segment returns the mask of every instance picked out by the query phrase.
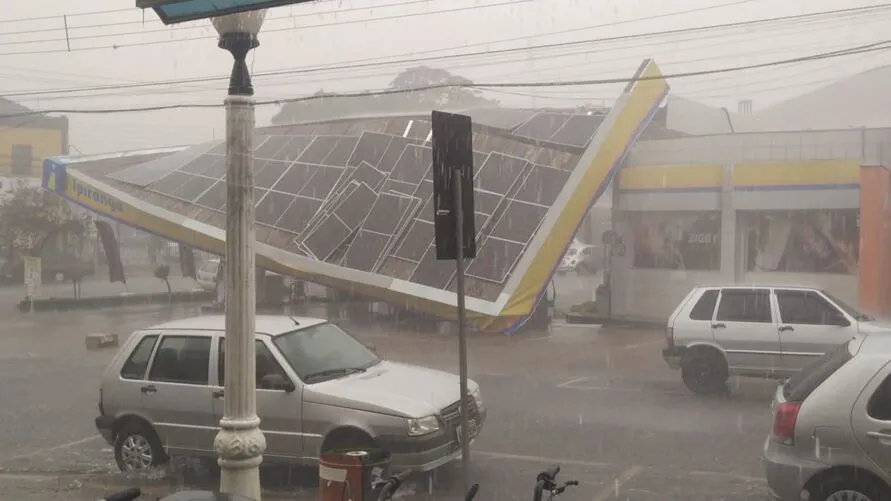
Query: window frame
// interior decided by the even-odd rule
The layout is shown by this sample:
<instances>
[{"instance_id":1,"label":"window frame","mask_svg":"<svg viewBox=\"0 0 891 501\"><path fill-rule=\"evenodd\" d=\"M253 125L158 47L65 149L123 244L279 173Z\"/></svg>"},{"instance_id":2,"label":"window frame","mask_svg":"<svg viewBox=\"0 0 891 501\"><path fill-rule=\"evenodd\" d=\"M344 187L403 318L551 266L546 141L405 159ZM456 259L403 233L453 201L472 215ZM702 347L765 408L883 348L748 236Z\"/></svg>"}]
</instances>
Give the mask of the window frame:
<instances>
[{"instance_id":1,"label":"window frame","mask_svg":"<svg viewBox=\"0 0 891 501\"><path fill-rule=\"evenodd\" d=\"M715 322L726 322L741 323L761 325L776 325L777 321L777 316L773 302L774 291L768 287L753 287L749 288L741 287L736 288L722 288L720 292L713 316ZM750 320L740 320L722 319L718 317L725 294L729 295L750 293L757 294L759 290L766 293L767 301L767 310L769 314L769 318L766 322Z\"/></svg>"},{"instance_id":2,"label":"window frame","mask_svg":"<svg viewBox=\"0 0 891 501\"><path fill-rule=\"evenodd\" d=\"M891 393L887 392L891 389L885 386L891 386L891 374L886 374L882 381L877 385L872 393L866 401L864 408L864 411L868 418L879 422L886 423L891 422L891 413L886 417L879 417L870 412L874 409L873 405L880 392L884 391L889 394L884 396L891 402ZM884 372L886 368L884 368L879 372Z\"/></svg>"},{"instance_id":3,"label":"window frame","mask_svg":"<svg viewBox=\"0 0 891 501\"><path fill-rule=\"evenodd\" d=\"M716 287L714 288L707 288L703 290L694 303L687 316L690 321L702 322L706 321L709 322L713 322L717 313L717 309L720 301L721 289ZM710 292L714 292L715 296L714 303L711 309L711 314L708 319L697 319L692 316L695 310Z\"/></svg>"},{"instance_id":4,"label":"window frame","mask_svg":"<svg viewBox=\"0 0 891 501\"><path fill-rule=\"evenodd\" d=\"M155 347L151 363L146 373L145 380L153 384L163 384L178 385L196 387L211 387L211 377L213 349L212 337L188 332L177 332L173 333L161 333ZM169 338L188 338L205 339L209 341L208 354L207 381L203 383L157 380L151 379L151 369L154 365L156 357L159 352L164 341Z\"/></svg>"},{"instance_id":5,"label":"window frame","mask_svg":"<svg viewBox=\"0 0 891 501\"><path fill-rule=\"evenodd\" d=\"M23 176L28 177L33 175L34 165L34 144L16 143L10 146L10 172L13 177ZM26 171L22 172L17 171L18 164L15 161L17 157L16 152L17 149L27 149L29 162L28 162Z\"/></svg>"},{"instance_id":6,"label":"window frame","mask_svg":"<svg viewBox=\"0 0 891 501\"><path fill-rule=\"evenodd\" d=\"M145 333L136 342L132 349L128 351L126 356L118 371L118 375L121 380L128 381L147 381L148 374L150 369L153 364L155 353L159 345L159 341L162 336L158 333ZM154 342L148 357L146 361L146 365L141 378L135 378L125 377L123 374L125 368L144 341L150 338L154 338Z\"/></svg>"},{"instance_id":7,"label":"window frame","mask_svg":"<svg viewBox=\"0 0 891 501\"><path fill-rule=\"evenodd\" d=\"M840 316L847 318L840 308L831 302L824 296L820 293L814 290L798 289L785 289L777 288L773 290L776 297L778 319L779 323L792 325L813 326L822 327L833 326L838 327L834 324L820 323L803 323L788 321L783 317L782 308L780 298L781 294L792 295L802 295L807 299L808 296L816 297L818 302L822 302L823 306L834 310Z\"/></svg>"},{"instance_id":8,"label":"window frame","mask_svg":"<svg viewBox=\"0 0 891 501\"><path fill-rule=\"evenodd\" d=\"M225 335L215 336L215 341L212 346L213 366L212 372L216 375L215 386L220 388L224 387L224 372L220 371L224 369L224 347ZM256 337L255 342L263 345L271 356L273 361L277 364L282 375L289 381L296 386L293 375L289 374L285 367L274 350L275 346L267 342L267 340L261 337ZM255 381L255 389L258 391L281 392L286 392L282 389L262 388L258 387L259 381Z\"/></svg>"}]
</instances>

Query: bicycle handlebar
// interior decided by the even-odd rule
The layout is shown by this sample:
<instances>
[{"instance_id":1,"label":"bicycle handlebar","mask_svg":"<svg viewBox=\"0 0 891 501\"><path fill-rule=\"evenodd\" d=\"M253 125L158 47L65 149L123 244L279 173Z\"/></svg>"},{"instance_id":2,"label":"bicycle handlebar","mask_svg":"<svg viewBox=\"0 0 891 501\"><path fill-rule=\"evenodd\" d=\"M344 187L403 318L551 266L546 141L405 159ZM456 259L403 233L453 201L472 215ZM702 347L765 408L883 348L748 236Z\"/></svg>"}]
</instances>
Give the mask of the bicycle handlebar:
<instances>
[{"instance_id":1,"label":"bicycle handlebar","mask_svg":"<svg viewBox=\"0 0 891 501\"><path fill-rule=\"evenodd\" d=\"M102 501L133 501L138 498L141 494L141 489L136 487L132 487L125 490L114 493L102 499Z\"/></svg>"},{"instance_id":2,"label":"bicycle handlebar","mask_svg":"<svg viewBox=\"0 0 891 501\"><path fill-rule=\"evenodd\" d=\"M479 490L479 484L473 484L468 491L465 497L465 501L473 501L474 497L475 497Z\"/></svg>"},{"instance_id":3,"label":"bicycle handlebar","mask_svg":"<svg viewBox=\"0 0 891 501\"><path fill-rule=\"evenodd\" d=\"M411 474L411 470L406 470L393 475L386 480L378 482L376 486L384 485L378 497L378 501L386 501L392 498L393 494L399 489L407 477Z\"/></svg>"},{"instance_id":4,"label":"bicycle handlebar","mask_svg":"<svg viewBox=\"0 0 891 501\"><path fill-rule=\"evenodd\" d=\"M561 467L558 465L554 465L549 468L539 473L536 478L537 482L543 481L543 480L554 484L556 476L559 474Z\"/></svg>"},{"instance_id":5,"label":"bicycle handlebar","mask_svg":"<svg viewBox=\"0 0 891 501\"><path fill-rule=\"evenodd\" d=\"M556 482L556 477L560 470L560 465L555 465L538 474L536 478L536 483L533 497L533 501L541 501L542 497L542 493L546 491L550 493L549 500L555 496L562 494L568 486L576 486L580 483L575 480L568 481L558 486Z\"/></svg>"}]
</instances>

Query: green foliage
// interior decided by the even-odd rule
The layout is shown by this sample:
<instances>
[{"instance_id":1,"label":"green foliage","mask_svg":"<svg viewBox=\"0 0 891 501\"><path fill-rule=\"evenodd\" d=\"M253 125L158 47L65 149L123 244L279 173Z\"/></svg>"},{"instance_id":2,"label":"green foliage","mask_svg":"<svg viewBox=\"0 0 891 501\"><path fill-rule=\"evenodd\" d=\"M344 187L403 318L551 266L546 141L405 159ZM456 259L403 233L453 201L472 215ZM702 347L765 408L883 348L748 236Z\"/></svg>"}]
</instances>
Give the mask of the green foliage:
<instances>
[{"instance_id":1,"label":"green foliage","mask_svg":"<svg viewBox=\"0 0 891 501\"><path fill-rule=\"evenodd\" d=\"M348 116L423 112L428 113L434 109L463 109L477 107L491 107L498 106L498 101L482 97L478 91L470 88L450 85L472 85L472 81L444 70L425 66L419 66L403 70L391 82L387 90L396 90L437 86L436 88L422 91L375 95L369 93L356 97L326 97L335 95L320 89L313 95L316 99L285 104L271 121L275 124L282 124L313 121Z\"/></svg>"}]
</instances>

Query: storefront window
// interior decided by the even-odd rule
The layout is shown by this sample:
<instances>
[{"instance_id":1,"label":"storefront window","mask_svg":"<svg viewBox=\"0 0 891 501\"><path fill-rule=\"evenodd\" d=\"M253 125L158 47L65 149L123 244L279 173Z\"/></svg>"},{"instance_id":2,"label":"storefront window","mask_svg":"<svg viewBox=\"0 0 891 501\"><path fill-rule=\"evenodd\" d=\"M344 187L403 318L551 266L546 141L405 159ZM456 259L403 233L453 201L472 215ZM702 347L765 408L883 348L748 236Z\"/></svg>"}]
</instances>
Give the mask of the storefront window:
<instances>
[{"instance_id":1,"label":"storefront window","mask_svg":"<svg viewBox=\"0 0 891 501\"><path fill-rule=\"evenodd\" d=\"M859 215L857 210L807 210L803 211L787 211L753 212L745 215L749 222L749 230L746 235L747 251L747 270L752 271L857 274L859 253Z\"/></svg>"},{"instance_id":2,"label":"storefront window","mask_svg":"<svg viewBox=\"0 0 891 501\"><path fill-rule=\"evenodd\" d=\"M638 268L684 270L719 270L721 249L720 234L721 228L720 213L715 211L699 211L697 212L642 212L637 215L634 225L634 266Z\"/></svg>"}]
</instances>

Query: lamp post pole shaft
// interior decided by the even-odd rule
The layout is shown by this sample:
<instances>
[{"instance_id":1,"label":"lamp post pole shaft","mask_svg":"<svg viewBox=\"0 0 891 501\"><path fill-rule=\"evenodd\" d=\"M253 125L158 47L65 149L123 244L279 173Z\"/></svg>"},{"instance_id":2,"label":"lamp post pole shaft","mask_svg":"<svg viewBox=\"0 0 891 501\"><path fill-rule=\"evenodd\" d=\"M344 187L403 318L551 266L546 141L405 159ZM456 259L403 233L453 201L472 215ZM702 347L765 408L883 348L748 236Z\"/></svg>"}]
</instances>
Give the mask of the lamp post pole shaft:
<instances>
[{"instance_id":1,"label":"lamp post pole shaft","mask_svg":"<svg viewBox=\"0 0 891 501\"><path fill-rule=\"evenodd\" d=\"M224 414L220 422L221 429L214 442L221 471L220 491L261 500L259 469L266 446L265 438L260 429L256 408L255 353L255 295L254 212L252 158L252 143L254 124L254 103L251 97L230 95L226 98L227 186L226 233L225 363Z\"/></svg>"}]
</instances>

